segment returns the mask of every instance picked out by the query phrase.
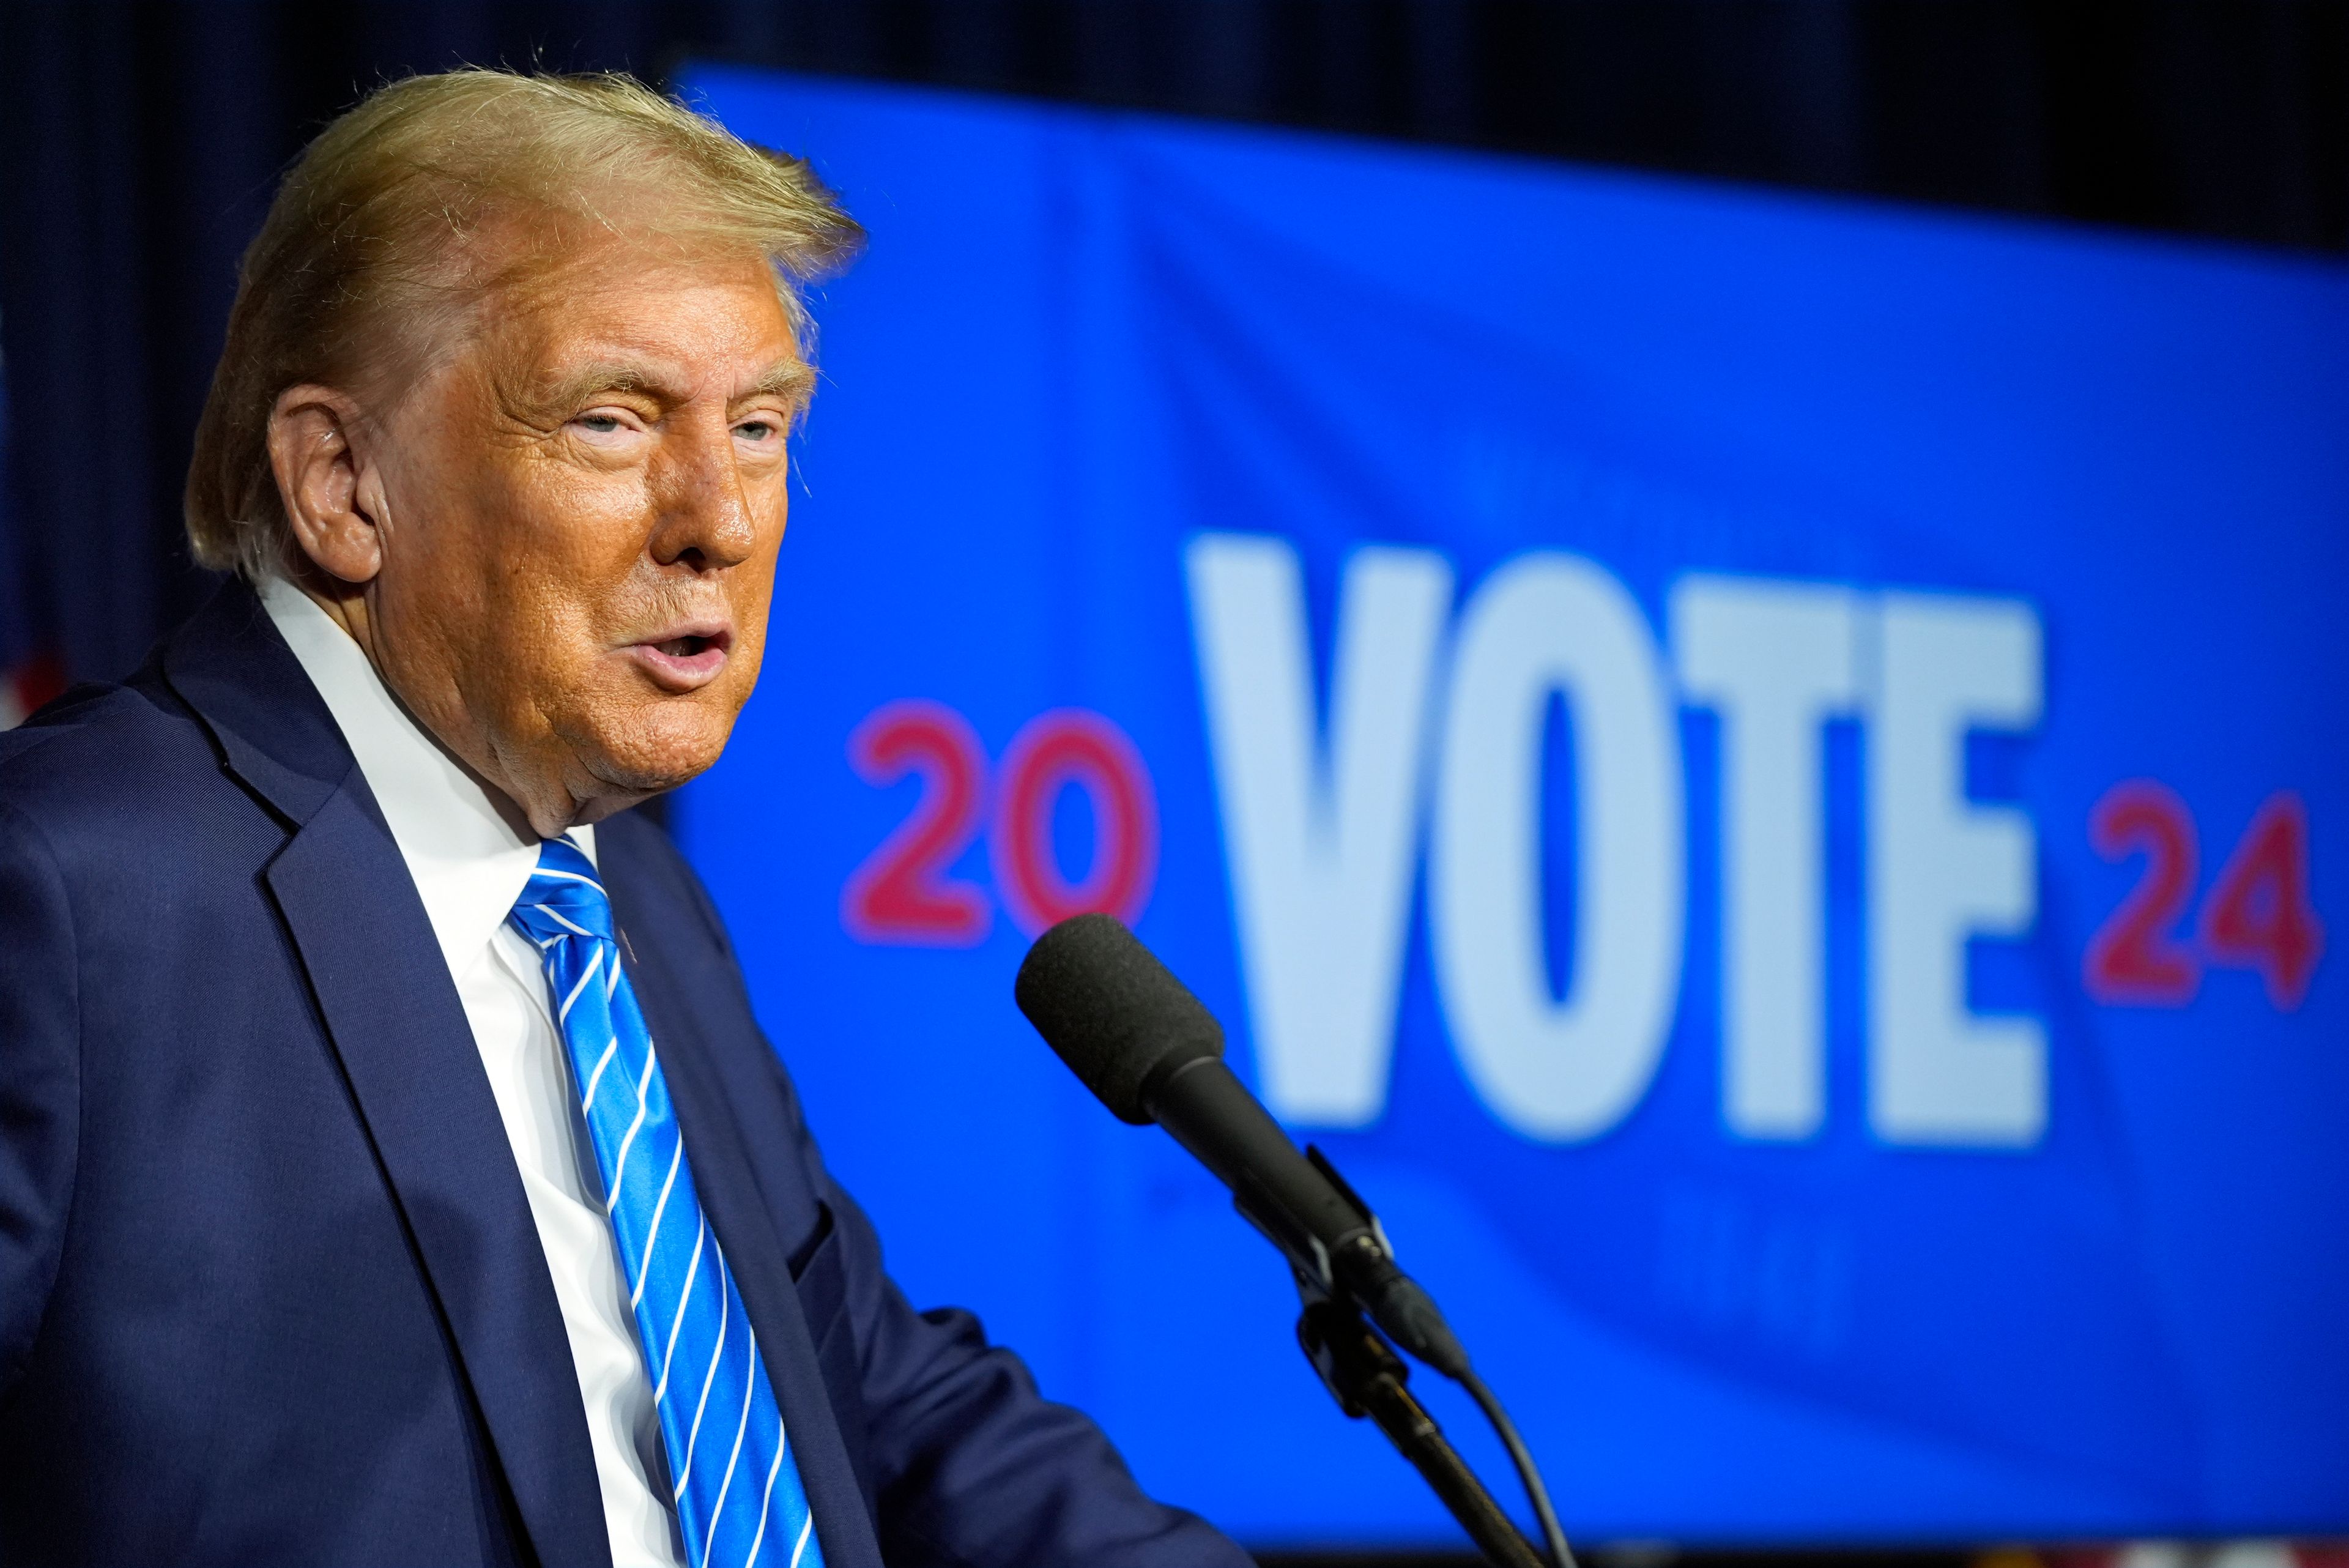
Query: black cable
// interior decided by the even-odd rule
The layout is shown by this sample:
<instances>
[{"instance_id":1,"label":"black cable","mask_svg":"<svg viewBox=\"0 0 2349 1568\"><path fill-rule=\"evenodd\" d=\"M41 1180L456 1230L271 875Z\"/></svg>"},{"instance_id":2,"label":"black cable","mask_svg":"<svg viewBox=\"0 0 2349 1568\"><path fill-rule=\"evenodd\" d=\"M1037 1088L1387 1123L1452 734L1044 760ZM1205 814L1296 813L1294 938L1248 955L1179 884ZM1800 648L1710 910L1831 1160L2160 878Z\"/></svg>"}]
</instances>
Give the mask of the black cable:
<instances>
[{"instance_id":1,"label":"black cable","mask_svg":"<svg viewBox=\"0 0 2349 1568\"><path fill-rule=\"evenodd\" d=\"M1547 1557L1553 1568L1577 1568L1576 1560L1552 1507L1547 1490L1528 1449L1495 1396L1473 1370L1464 1368L1456 1379L1471 1395L1505 1445L1530 1501L1539 1525Z\"/></svg>"}]
</instances>

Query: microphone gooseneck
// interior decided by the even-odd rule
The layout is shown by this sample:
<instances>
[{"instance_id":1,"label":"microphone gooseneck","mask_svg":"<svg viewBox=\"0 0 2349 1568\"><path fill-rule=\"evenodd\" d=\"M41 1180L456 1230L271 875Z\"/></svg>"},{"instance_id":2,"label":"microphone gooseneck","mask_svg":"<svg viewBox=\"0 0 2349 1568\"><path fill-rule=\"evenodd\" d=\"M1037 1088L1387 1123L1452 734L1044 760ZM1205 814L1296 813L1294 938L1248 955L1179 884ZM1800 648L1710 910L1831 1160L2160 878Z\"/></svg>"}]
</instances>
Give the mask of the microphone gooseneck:
<instances>
[{"instance_id":1,"label":"microphone gooseneck","mask_svg":"<svg viewBox=\"0 0 2349 1568\"><path fill-rule=\"evenodd\" d=\"M1303 1154L1223 1061L1223 1030L1207 1010L1123 923L1105 914L1087 914L1058 923L1034 942L1014 984L1016 1002L1053 1051L1114 1115L1133 1125L1157 1123L1232 1190L1238 1210L1287 1254L1309 1303L1322 1299L1361 1313L1410 1354L1465 1386L1502 1436L1530 1496L1552 1568L1570 1568L1573 1560L1531 1457L1430 1296L1398 1266L1374 1214L1317 1149ZM1412 1457L1451 1501L1462 1484L1482 1493L1423 1416L1414 1417L1443 1455ZM1307 1347L1323 1376L1390 1376L1400 1397L1401 1362L1391 1374L1377 1370L1377 1357L1319 1355L1309 1334ZM1454 1509L1485 1545L1503 1516ZM1506 1559L1527 1550L1514 1530L1500 1524L1503 1539L1491 1546ZM1331 1387L1352 1415L1359 1402L1332 1380Z\"/></svg>"}]
</instances>

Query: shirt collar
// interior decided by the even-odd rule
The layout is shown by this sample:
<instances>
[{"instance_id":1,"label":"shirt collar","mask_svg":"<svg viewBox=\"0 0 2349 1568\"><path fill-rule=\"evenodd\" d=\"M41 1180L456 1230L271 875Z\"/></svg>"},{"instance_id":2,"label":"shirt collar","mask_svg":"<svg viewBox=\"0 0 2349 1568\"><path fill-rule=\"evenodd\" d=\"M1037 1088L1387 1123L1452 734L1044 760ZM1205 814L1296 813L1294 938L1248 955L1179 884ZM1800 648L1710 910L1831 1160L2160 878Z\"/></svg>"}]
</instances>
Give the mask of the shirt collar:
<instances>
[{"instance_id":1,"label":"shirt collar","mask_svg":"<svg viewBox=\"0 0 2349 1568\"><path fill-rule=\"evenodd\" d=\"M393 697L359 646L306 593L274 577L258 590L264 607L334 717L387 821L417 888L452 976L461 974L502 927L538 862L539 839L509 822L495 794L441 747ZM569 835L595 861L594 828L582 826Z\"/></svg>"}]
</instances>

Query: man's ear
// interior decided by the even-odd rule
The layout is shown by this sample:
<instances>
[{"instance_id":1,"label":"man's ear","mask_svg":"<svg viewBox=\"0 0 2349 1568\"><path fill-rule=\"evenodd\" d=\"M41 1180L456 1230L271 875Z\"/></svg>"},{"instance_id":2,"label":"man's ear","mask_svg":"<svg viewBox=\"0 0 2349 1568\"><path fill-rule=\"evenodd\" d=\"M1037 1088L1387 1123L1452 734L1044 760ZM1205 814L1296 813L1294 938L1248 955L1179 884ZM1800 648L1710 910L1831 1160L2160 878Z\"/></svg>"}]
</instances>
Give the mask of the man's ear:
<instances>
[{"instance_id":1,"label":"man's ear","mask_svg":"<svg viewBox=\"0 0 2349 1568\"><path fill-rule=\"evenodd\" d=\"M383 564L382 521L368 504L377 498L363 492L359 447L361 414L357 400L338 390L312 383L287 388L275 401L268 424L268 448L281 499L297 545L309 560L330 577L353 585L371 580Z\"/></svg>"}]
</instances>

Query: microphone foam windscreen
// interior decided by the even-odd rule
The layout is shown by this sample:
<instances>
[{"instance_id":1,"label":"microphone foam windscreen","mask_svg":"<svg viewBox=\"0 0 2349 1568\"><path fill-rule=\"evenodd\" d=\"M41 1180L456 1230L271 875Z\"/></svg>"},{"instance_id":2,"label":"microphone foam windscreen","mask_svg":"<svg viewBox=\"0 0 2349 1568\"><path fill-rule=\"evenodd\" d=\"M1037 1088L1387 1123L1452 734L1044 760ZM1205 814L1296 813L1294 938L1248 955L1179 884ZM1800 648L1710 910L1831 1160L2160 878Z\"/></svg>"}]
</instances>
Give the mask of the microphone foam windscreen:
<instances>
[{"instance_id":1,"label":"microphone foam windscreen","mask_svg":"<svg viewBox=\"0 0 2349 1568\"><path fill-rule=\"evenodd\" d=\"M1143 1102L1143 1089L1160 1071L1205 1056L1221 1056L1225 1045L1221 1028L1204 1006L1116 918L1098 913L1077 916L1051 927L1034 943L1019 969L1015 986L1017 1004L1067 1066L1122 1120L1141 1126L1153 1120Z\"/></svg>"}]
</instances>

